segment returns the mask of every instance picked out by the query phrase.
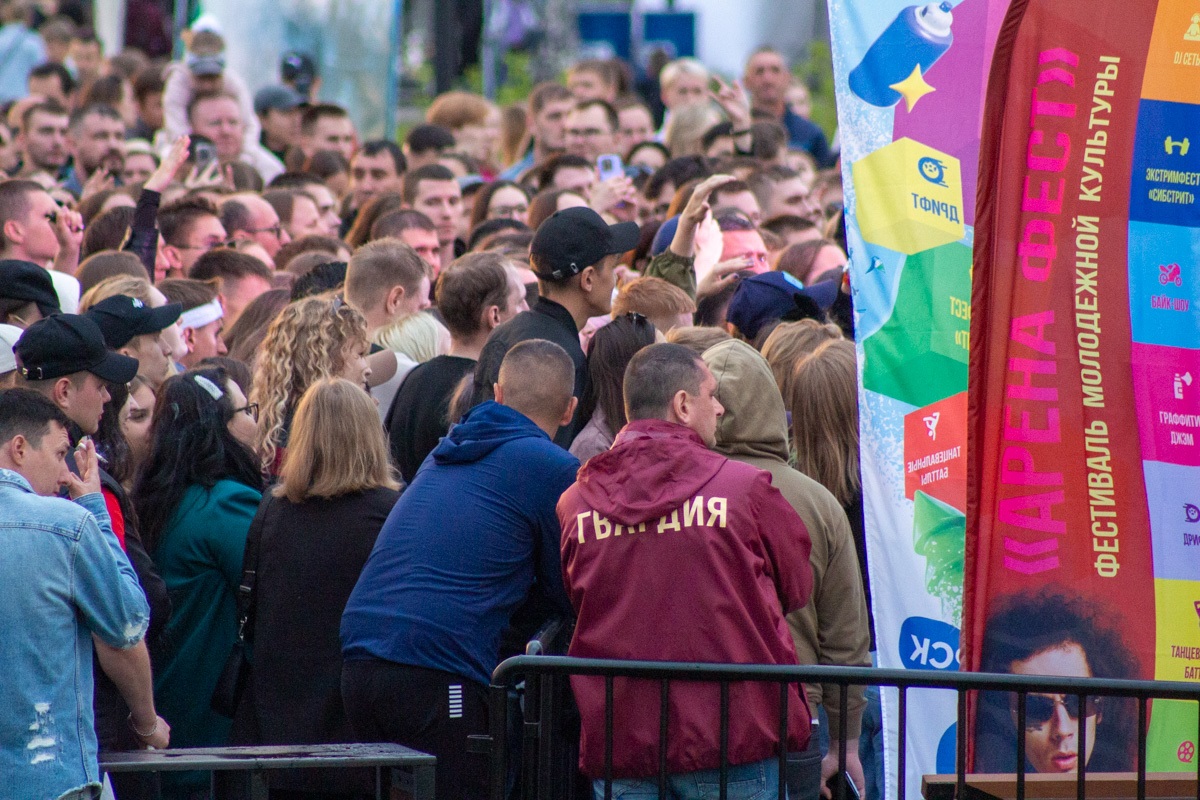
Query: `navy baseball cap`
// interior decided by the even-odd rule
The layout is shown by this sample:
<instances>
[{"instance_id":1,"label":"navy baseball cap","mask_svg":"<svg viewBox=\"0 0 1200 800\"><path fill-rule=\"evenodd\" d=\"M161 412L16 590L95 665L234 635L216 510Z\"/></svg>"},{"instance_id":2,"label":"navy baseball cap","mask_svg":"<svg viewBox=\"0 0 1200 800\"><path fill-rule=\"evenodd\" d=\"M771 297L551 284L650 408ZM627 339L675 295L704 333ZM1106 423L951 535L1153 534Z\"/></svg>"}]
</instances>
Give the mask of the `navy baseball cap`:
<instances>
[{"instance_id":1,"label":"navy baseball cap","mask_svg":"<svg viewBox=\"0 0 1200 800\"><path fill-rule=\"evenodd\" d=\"M176 322L182 313L182 304L176 303L153 308L136 298L125 295L113 295L87 309L86 316L97 324L108 347L115 349L122 347L138 335L158 333Z\"/></svg>"},{"instance_id":2,"label":"navy baseball cap","mask_svg":"<svg viewBox=\"0 0 1200 800\"><path fill-rule=\"evenodd\" d=\"M275 85L262 88L255 94L253 102L255 113L261 116L271 110L284 111L292 111L306 102L304 97L291 87Z\"/></svg>"},{"instance_id":3,"label":"navy baseball cap","mask_svg":"<svg viewBox=\"0 0 1200 800\"><path fill-rule=\"evenodd\" d=\"M0 260L0 298L19 300L35 303L43 316L61 313L59 300L48 271L33 262L13 259Z\"/></svg>"},{"instance_id":4,"label":"navy baseball cap","mask_svg":"<svg viewBox=\"0 0 1200 800\"><path fill-rule=\"evenodd\" d=\"M837 298L840 281L826 281L806 287L797 279L788 273L772 271L751 276L741 280L730 302L727 313L727 320L735 325L740 333L748 339L753 340L764 325L774 320L796 320L814 316L820 312L829 309Z\"/></svg>"},{"instance_id":5,"label":"navy baseball cap","mask_svg":"<svg viewBox=\"0 0 1200 800\"><path fill-rule=\"evenodd\" d=\"M138 360L114 352L109 349L97 324L84 315L59 314L39 321L25 330L13 348L21 374L29 381L46 380L87 371L108 382L124 384L132 380L138 371Z\"/></svg>"},{"instance_id":6,"label":"navy baseball cap","mask_svg":"<svg viewBox=\"0 0 1200 800\"><path fill-rule=\"evenodd\" d=\"M593 266L606 256L624 253L637 247L640 227L632 221L610 225L594 210L584 207L573 207L554 213L538 227L531 245L531 256L537 256L536 260L531 260L535 274L544 279L560 281L578 274L588 267Z\"/></svg>"}]
</instances>

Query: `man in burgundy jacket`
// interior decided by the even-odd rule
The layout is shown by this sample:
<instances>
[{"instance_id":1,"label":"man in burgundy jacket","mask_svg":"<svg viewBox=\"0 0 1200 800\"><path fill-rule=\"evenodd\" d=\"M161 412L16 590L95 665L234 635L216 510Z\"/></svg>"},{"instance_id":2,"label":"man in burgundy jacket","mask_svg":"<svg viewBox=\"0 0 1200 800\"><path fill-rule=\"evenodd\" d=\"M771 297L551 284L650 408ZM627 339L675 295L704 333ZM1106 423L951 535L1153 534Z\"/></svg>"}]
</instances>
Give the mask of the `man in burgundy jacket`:
<instances>
[{"instance_id":1,"label":"man in burgundy jacket","mask_svg":"<svg viewBox=\"0 0 1200 800\"><path fill-rule=\"evenodd\" d=\"M772 664L797 664L785 614L806 605L811 591L810 541L802 520L771 483L769 474L711 451L721 407L714 394L717 383L701 358L684 346L658 343L636 353L625 374L624 397L629 421L610 450L591 459L559 501L565 587L579 618L569 655L594 658ZM676 681L670 685L667 763L672 797L700 797L705 784L716 784L720 762L719 685ZM728 753L730 783L752 781L761 784L746 797L772 796L778 781L779 690L776 684L731 684ZM613 797L646 789L657 797L660 707L658 682L618 679L614 686ZM603 679L577 677L571 680L582 717L581 769L597 781L597 796L604 796L605 695ZM803 750L811 730L808 709L794 683L789 687L787 748Z\"/></svg>"}]
</instances>

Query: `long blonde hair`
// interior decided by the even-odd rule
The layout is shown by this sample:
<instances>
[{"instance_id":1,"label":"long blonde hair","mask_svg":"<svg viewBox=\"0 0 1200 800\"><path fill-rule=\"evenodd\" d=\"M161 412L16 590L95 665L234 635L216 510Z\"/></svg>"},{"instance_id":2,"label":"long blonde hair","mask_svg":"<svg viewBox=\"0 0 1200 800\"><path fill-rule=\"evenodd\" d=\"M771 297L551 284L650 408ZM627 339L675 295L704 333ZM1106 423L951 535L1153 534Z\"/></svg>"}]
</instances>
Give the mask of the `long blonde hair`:
<instances>
[{"instance_id":1,"label":"long blonde hair","mask_svg":"<svg viewBox=\"0 0 1200 800\"><path fill-rule=\"evenodd\" d=\"M280 481L273 491L277 497L285 497L294 504L314 497L330 498L380 487L395 489L399 486L389 459L388 449L375 405L363 389L342 378L325 378L314 383L303 395L297 407L288 447L280 472Z\"/></svg>"},{"instance_id":2,"label":"long blonde hair","mask_svg":"<svg viewBox=\"0 0 1200 800\"><path fill-rule=\"evenodd\" d=\"M260 410L255 446L267 469L274 465L277 450L287 438L286 430L302 395L314 382L340 374L345 366L345 359L349 346L366 343L366 321L360 313L339 299L311 297L286 306L272 322L259 350L250 401L257 403Z\"/></svg>"},{"instance_id":3,"label":"long blonde hair","mask_svg":"<svg viewBox=\"0 0 1200 800\"><path fill-rule=\"evenodd\" d=\"M798 361L792 374L789 407L792 414L792 435L797 469L822 484L845 506L852 502L860 489L858 409L857 404L857 372L854 345L847 340L832 340L820 344L812 353Z\"/></svg>"}]
</instances>

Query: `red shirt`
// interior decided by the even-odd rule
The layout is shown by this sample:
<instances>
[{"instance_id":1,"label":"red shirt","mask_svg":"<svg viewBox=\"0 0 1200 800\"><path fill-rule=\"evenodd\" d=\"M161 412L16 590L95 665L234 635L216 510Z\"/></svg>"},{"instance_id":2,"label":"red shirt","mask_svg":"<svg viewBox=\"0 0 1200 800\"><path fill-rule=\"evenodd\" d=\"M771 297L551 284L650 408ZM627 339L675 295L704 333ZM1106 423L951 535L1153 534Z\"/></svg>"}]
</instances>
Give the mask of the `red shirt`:
<instances>
[{"instance_id":1,"label":"red shirt","mask_svg":"<svg viewBox=\"0 0 1200 800\"><path fill-rule=\"evenodd\" d=\"M569 653L577 657L755 664L797 664L795 650L784 615L807 604L811 592L810 543L803 521L770 482L769 474L706 449L698 435L680 424L644 419L625 426L611 449L591 459L559 502L565 585L579 617ZM673 682L670 689L668 772L675 774L719 767L719 685ZM621 679L614 684L614 776L628 779L657 775L660 707L658 682ZM735 683L730 686L729 763L737 766L778 755L779 691L777 683ZM576 678L571 680L582 715L581 769L592 777L604 775L604 679ZM788 751L803 750L811 730L807 706L794 683L789 689Z\"/></svg>"},{"instance_id":2,"label":"red shirt","mask_svg":"<svg viewBox=\"0 0 1200 800\"><path fill-rule=\"evenodd\" d=\"M110 518L112 531L118 540L123 550L126 550L125 539L125 520L118 499L114 493L106 487L102 487L101 492Z\"/></svg>"}]
</instances>

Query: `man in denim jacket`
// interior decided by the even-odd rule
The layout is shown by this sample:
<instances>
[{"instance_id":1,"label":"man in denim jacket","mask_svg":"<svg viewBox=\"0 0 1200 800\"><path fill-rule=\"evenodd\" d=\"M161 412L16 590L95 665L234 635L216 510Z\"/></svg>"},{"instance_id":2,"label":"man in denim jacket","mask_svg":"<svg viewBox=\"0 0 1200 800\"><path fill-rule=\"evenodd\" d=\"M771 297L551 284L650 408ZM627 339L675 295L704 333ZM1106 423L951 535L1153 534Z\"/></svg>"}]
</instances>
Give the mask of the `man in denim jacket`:
<instances>
[{"instance_id":1,"label":"man in denim jacket","mask_svg":"<svg viewBox=\"0 0 1200 800\"><path fill-rule=\"evenodd\" d=\"M102 666L113 679L132 710L128 722L146 746L166 747L170 730L154 709L149 658L143 641L150 611L132 568L112 532L100 489L98 461L93 444L87 439L74 452L80 475L67 470L68 419L56 405L32 390L12 389L0 392L0 608L0 657L6 668L0 684L0 797L39 800L49 797L90 798L98 795L100 777L92 718L92 642ZM54 497L64 486L74 502Z\"/></svg>"}]
</instances>

